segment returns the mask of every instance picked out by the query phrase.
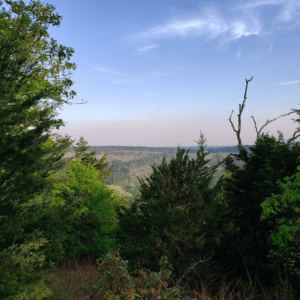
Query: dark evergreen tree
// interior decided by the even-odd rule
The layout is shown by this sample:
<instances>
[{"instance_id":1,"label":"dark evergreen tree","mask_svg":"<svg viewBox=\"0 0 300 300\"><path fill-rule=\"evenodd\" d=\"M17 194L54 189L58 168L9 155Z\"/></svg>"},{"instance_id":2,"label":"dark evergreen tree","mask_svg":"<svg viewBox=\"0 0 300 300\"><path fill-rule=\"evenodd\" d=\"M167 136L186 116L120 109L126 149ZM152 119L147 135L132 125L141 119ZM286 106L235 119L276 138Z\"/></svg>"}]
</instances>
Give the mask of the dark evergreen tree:
<instances>
[{"instance_id":1,"label":"dark evergreen tree","mask_svg":"<svg viewBox=\"0 0 300 300\"><path fill-rule=\"evenodd\" d=\"M250 290L253 286L253 278L263 280L264 284L269 286L274 284L273 272L282 271L282 261L274 259L267 258L268 253L273 248L270 238L270 233L274 231L278 225L277 221L281 214L267 220L260 220L262 212L261 204L269 197L273 194L280 195L282 192L278 182L283 182L284 177L294 175L297 171L297 165L299 164L300 148L298 144L289 149L290 143L297 138L295 135L285 143L283 138L283 134L279 131L279 138L277 142L275 138L264 134L260 135L261 130L269 123L277 119L270 120L257 132L256 124L253 117L257 134L257 139L255 145L249 149L253 152L249 155L245 148L242 146L240 137L241 121L241 116L245 103L248 82L252 79L246 81L246 87L244 101L240 109L238 117L239 124L238 131L235 130L230 118L231 125L237 134L239 154L231 154L224 160L226 165L225 170L230 172L230 177L226 178L226 183L224 186L226 201L228 205L229 212L226 217L231 217L234 223L235 230L223 237L221 245L215 258L218 262L228 269L236 271L231 276L239 276L248 281L247 288ZM242 169L234 165L231 155L236 157L245 163ZM285 215L285 210L282 210L281 215ZM291 112L281 116L289 115Z\"/></svg>"},{"instance_id":2,"label":"dark evergreen tree","mask_svg":"<svg viewBox=\"0 0 300 300\"><path fill-rule=\"evenodd\" d=\"M139 178L141 197L124 213L118 212L119 228L115 233L120 247L120 256L129 261L128 269L132 271L137 267L138 261L144 268L159 271L159 261L162 255L166 255L174 268L174 273L177 279L181 269L189 266L200 257L207 259L214 255L215 249L220 242L224 231L229 230L222 216L226 211L226 203L218 200L221 194L222 186L222 178L213 188L209 187L215 171L216 167L209 168L205 165L210 161L205 159L203 134L201 140L196 160L187 158L190 149L186 150L178 148L176 158L172 158L167 164L164 157L162 163L157 167L152 165L153 172L147 180L149 185Z\"/></svg>"},{"instance_id":3,"label":"dark evergreen tree","mask_svg":"<svg viewBox=\"0 0 300 300\"><path fill-rule=\"evenodd\" d=\"M230 210L229 216L235 220L234 225L239 229L232 234L227 234L222 240L221 246L215 259L223 263L227 267L236 265L237 271L236 275L249 280L249 287L252 286L253 277L257 278L268 279L265 284L273 283L272 276L280 264L280 262L273 259L266 258L269 252L273 247L270 238L270 232L274 231L277 226L276 219L280 218L280 214L272 219L264 220L259 220L262 213L261 203L273 194L281 194L281 190L277 182L279 179L282 183L284 177L296 174L297 159L300 154L300 147L295 145L290 151L287 145L267 135L259 138L251 149L252 153L248 155L246 149L241 149L237 157L246 162L244 168L240 169L232 164L233 158L229 157L226 162L226 170L230 171L231 175L224 187L226 194L227 203Z\"/></svg>"}]
</instances>

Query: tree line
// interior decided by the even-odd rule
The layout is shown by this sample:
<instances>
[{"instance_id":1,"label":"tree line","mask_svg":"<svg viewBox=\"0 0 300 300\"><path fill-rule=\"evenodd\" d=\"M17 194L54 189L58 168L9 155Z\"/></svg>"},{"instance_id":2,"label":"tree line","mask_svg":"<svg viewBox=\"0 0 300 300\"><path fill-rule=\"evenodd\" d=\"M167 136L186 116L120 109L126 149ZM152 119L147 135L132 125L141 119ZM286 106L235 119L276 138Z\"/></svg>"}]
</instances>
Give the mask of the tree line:
<instances>
[{"instance_id":1,"label":"tree line","mask_svg":"<svg viewBox=\"0 0 300 300\"><path fill-rule=\"evenodd\" d=\"M170 161L172 157L167 153L157 155L153 154L147 157L138 159L134 159L128 162L124 162L115 159L110 161L106 166L110 169L110 173L105 182L108 185L114 185L121 186L125 191L129 192L132 196L127 200L133 201L140 196L139 187L136 183L136 176L130 174L132 169L133 170L140 167L147 166L151 166L154 164L160 164L164 156L166 159L166 161ZM215 174L211 184L214 185L223 173L224 169L225 163L221 163L221 170L218 169ZM216 156L209 161L208 165L213 166L217 164L221 157L220 154L216 154ZM239 161L238 159L234 157L234 164L240 167L243 167L244 163L243 161ZM88 144L84 141L84 137L80 137L80 142L76 144L78 145L82 143ZM67 167L64 167L62 170L58 171L60 173L67 173ZM97 153L96 150L90 152L91 156L95 157ZM72 147L72 151L77 148ZM83 151L88 151L85 147ZM92 148L87 146L88 150ZM207 153L211 152L205 151ZM107 153L104 155L107 156ZM79 157L75 156L77 158Z\"/></svg>"}]
</instances>

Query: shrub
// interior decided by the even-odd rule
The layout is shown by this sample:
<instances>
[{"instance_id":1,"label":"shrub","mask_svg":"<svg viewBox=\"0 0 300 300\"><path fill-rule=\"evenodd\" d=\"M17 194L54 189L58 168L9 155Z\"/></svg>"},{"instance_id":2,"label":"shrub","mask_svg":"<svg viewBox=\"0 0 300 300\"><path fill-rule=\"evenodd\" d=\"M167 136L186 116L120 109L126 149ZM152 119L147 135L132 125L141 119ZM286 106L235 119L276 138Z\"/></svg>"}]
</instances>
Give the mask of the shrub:
<instances>
[{"instance_id":1,"label":"shrub","mask_svg":"<svg viewBox=\"0 0 300 300\"><path fill-rule=\"evenodd\" d=\"M99 266L99 274L101 278L97 285L91 288L95 291L98 291L97 296L104 297L105 300L128 299L145 299L141 297L145 297L151 295L151 299L156 299L156 297L160 297L159 299L177 300L184 299L179 297L180 293L179 287L175 286L174 288L167 288L168 284L164 281L169 278L172 272L165 267L168 263L167 257L163 256L160 262L161 268L159 273L153 272L149 273L139 270L134 271L135 274L139 273L141 277L135 278L129 275L126 266L128 261L121 260L118 252L110 251L102 261L100 265L97 259L97 263ZM185 300L196 300L186 296ZM169 268L173 269L170 263ZM87 290L90 287L86 287Z\"/></svg>"}]
</instances>

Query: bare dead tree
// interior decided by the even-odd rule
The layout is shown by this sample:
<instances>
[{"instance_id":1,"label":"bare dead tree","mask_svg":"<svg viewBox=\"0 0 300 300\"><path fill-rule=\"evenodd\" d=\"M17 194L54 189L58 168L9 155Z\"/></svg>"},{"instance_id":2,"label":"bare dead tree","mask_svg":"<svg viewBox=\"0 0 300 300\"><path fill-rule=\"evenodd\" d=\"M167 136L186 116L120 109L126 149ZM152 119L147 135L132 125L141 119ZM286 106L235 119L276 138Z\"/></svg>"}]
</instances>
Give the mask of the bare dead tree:
<instances>
[{"instance_id":1,"label":"bare dead tree","mask_svg":"<svg viewBox=\"0 0 300 300\"><path fill-rule=\"evenodd\" d=\"M249 82L253 79L253 75L250 80L245 79L246 81L246 87L245 89L244 100L242 104L243 105L239 104L239 114L237 114L238 118L238 130L235 129L233 124L231 120L233 112L233 109L229 119L229 120L233 129L236 133L238 141L238 146L239 150L242 146L243 149L242 142L240 137L241 127L241 115L245 106L245 102L247 98L246 93L247 95L248 82ZM270 121L268 120L260 129L258 133L257 129L256 124L254 117L252 116L254 122L257 135L257 139L261 136L261 132L263 128L267 126L268 124L281 117L289 115L296 112L296 110L293 111L288 113L280 116ZM296 134L299 130L294 133L294 134L292 138L288 139L286 144L287 146L300 135L299 135L295 137ZM229 156L233 156L237 157L239 155L230 153L223 161L219 162L219 159L217 165L219 165L223 163ZM264 134L263 132L262 137Z\"/></svg>"}]
</instances>

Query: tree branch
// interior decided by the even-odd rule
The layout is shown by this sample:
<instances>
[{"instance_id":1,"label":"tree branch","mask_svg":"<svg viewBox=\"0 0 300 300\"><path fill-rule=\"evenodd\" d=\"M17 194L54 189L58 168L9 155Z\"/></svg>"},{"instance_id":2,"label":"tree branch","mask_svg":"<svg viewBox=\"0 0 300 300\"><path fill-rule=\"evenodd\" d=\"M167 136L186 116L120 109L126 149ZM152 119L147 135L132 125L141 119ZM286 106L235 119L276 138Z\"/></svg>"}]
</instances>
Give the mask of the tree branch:
<instances>
[{"instance_id":1,"label":"tree branch","mask_svg":"<svg viewBox=\"0 0 300 300\"><path fill-rule=\"evenodd\" d=\"M233 109L229 120L232 126L233 129L237 134L238 141L240 146L241 144L240 134L241 128L241 115L245 105L245 101L247 97L246 96L248 84L248 82L252 80L253 79L253 75L252 78L249 80L245 79L246 81L246 86L245 90L244 99L242 106L239 103L239 113L241 113L237 115L238 117L238 131L236 131L232 122L231 119L233 111Z\"/></svg>"},{"instance_id":2,"label":"tree branch","mask_svg":"<svg viewBox=\"0 0 300 300\"><path fill-rule=\"evenodd\" d=\"M241 107L241 104L239 104L239 108L238 121L238 130L235 130L234 126L231 120L233 112L233 109L229 119L229 120L234 131L236 132L238 141L238 145L242 147L242 142L240 137L241 127L241 115L245 105L248 83L249 82L253 79L253 75L250 80L245 79L246 81L246 85L244 97L244 100ZM280 116L272 120L271 121L267 120L266 124L263 125L258 132L255 120L253 116L250 117L252 117L254 122L257 135L257 140L260 136L260 134L263 128L270 123L279 118L285 116L289 115L296 112L297 111L294 111ZM286 144L287 146L300 135L299 135L295 137L296 133L300 132L300 128L299 130L295 132L292 138L288 139ZM230 153L223 161L219 162L219 160L218 159L218 164L215 165L218 166L224 162L229 156L238 156L235 154Z\"/></svg>"},{"instance_id":3,"label":"tree branch","mask_svg":"<svg viewBox=\"0 0 300 300\"><path fill-rule=\"evenodd\" d=\"M257 130L256 124L255 120L253 116L250 117L252 117L255 124L256 133L257 133L257 138L261 137L260 136L261 130L268 124L281 117L289 115L293 113L296 113L294 112L289 112L289 113L282 115L270 121L268 119L267 121L261 128L259 132L257 132Z\"/></svg>"}]
</instances>

